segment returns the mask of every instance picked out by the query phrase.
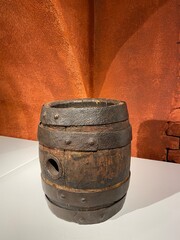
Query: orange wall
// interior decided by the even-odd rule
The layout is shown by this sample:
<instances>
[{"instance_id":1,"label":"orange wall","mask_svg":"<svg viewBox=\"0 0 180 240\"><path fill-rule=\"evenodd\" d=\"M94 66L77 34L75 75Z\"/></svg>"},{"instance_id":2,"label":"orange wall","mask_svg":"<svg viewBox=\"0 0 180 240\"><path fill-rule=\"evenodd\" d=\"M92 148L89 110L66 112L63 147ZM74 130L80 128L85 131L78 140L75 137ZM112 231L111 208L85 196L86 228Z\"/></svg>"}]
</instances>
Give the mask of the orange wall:
<instances>
[{"instance_id":1,"label":"orange wall","mask_svg":"<svg viewBox=\"0 0 180 240\"><path fill-rule=\"evenodd\" d=\"M41 2L34 0L15 0L7 1L1 1L0 17L1 21L0 62L0 87L0 134L22 138L35 139L41 106L45 102L57 99L65 99L77 97L86 97L86 91L88 91L88 82L87 78L88 66L86 59L88 59L88 53L87 49L88 41L88 6L87 1L52 1L46 0Z\"/></svg>"},{"instance_id":2,"label":"orange wall","mask_svg":"<svg viewBox=\"0 0 180 240\"><path fill-rule=\"evenodd\" d=\"M4 135L31 139L35 139L41 106L45 102L60 99L66 99L88 97L100 97L115 98L127 101L133 130L133 137L132 150L133 155L148 158L165 160L165 149L174 143L168 141L164 135L165 124L173 114L173 110L179 107L178 76L178 55L177 48L179 25L177 0L152 0L148 1L140 0L100 0L96 1L90 0L45 0L41 2L33 0L32 1L22 0L8 1L2 0L0 10L1 31L0 54L0 134Z\"/></svg>"},{"instance_id":3,"label":"orange wall","mask_svg":"<svg viewBox=\"0 0 180 240\"><path fill-rule=\"evenodd\" d=\"M96 3L98 3L95 9L96 22L95 41L95 73L94 78L95 92L94 96L107 97L111 97L125 100L128 105L130 116L130 120L133 127L133 140L132 155L137 156L155 159L161 159L165 160L165 149L171 147L173 143L164 136L165 128L171 112L175 106L174 98L180 98L177 94L178 91L177 84L179 80L177 76L178 72L178 59L177 48L179 24L177 0L146 1L142 0L130 1L107 1L103 0ZM99 10L101 5L101 12Z\"/></svg>"}]
</instances>

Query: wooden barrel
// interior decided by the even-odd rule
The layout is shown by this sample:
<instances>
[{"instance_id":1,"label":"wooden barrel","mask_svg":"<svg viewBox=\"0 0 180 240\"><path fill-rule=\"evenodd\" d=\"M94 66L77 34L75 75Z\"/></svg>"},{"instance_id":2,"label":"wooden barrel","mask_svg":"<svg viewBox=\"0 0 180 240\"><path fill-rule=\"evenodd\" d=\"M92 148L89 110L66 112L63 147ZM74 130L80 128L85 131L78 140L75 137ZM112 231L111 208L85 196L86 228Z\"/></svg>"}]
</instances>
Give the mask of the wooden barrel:
<instances>
[{"instance_id":1,"label":"wooden barrel","mask_svg":"<svg viewBox=\"0 0 180 240\"><path fill-rule=\"evenodd\" d=\"M128 113L126 103L121 101L106 99L75 99L77 100L60 101L48 103L43 105L38 129L39 153L43 189L50 209L57 217L82 224L89 224L102 222L113 216L122 208L129 185L130 173L130 162L132 131L128 119Z\"/></svg>"}]
</instances>

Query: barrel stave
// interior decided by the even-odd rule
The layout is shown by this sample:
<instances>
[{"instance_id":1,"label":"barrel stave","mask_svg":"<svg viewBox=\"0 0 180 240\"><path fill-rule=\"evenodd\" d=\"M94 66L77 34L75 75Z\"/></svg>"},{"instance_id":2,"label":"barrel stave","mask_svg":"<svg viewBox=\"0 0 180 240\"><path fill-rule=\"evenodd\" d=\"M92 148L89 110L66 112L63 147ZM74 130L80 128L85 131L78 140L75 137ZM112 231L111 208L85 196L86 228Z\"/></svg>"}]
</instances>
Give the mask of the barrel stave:
<instances>
[{"instance_id":1,"label":"barrel stave","mask_svg":"<svg viewBox=\"0 0 180 240\"><path fill-rule=\"evenodd\" d=\"M42 172L42 176L55 183L65 186L65 185L69 187L86 189L91 188L100 188L110 186L122 181L129 175L130 161L130 149L131 147L130 144L124 147L116 149L103 150L94 152L85 152L65 151L57 149L50 149L46 147L40 145L40 160ZM53 173L49 173L48 168L47 161L50 159L55 159L58 163L59 169L62 174L56 179L53 178Z\"/></svg>"}]
</instances>

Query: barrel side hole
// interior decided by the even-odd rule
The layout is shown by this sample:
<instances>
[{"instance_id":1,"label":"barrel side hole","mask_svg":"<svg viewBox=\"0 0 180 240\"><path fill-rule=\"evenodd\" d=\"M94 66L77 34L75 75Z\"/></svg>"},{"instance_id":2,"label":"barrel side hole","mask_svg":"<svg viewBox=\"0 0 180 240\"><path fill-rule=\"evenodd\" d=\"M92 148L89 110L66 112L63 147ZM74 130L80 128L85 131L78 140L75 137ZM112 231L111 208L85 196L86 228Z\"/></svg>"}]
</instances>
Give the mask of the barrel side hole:
<instances>
[{"instance_id":1,"label":"barrel side hole","mask_svg":"<svg viewBox=\"0 0 180 240\"><path fill-rule=\"evenodd\" d=\"M47 160L47 165L46 163L47 169L47 170L52 177L58 177L60 172L60 170L58 164L54 159L51 158Z\"/></svg>"}]
</instances>

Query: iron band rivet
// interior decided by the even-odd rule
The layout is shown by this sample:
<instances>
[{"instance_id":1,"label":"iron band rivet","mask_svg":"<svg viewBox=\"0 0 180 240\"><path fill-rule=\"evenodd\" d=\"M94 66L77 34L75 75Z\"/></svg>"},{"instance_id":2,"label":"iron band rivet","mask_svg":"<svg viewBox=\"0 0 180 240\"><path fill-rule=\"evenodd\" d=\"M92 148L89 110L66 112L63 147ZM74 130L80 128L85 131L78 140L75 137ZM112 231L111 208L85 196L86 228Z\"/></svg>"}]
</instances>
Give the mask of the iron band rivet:
<instances>
[{"instance_id":1,"label":"iron band rivet","mask_svg":"<svg viewBox=\"0 0 180 240\"><path fill-rule=\"evenodd\" d=\"M65 142L67 145L71 144L71 140L70 139L66 139Z\"/></svg>"},{"instance_id":2,"label":"iron band rivet","mask_svg":"<svg viewBox=\"0 0 180 240\"><path fill-rule=\"evenodd\" d=\"M64 193L63 195L62 193L60 196L61 199L64 199L65 197Z\"/></svg>"},{"instance_id":3,"label":"iron band rivet","mask_svg":"<svg viewBox=\"0 0 180 240\"><path fill-rule=\"evenodd\" d=\"M82 203L86 202L86 199L85 198L81 198L81 202L84 202Z\"/></svg>"},{"instance_id":4,"label":"iron band rivet","mask_svg":"<svg viewBox=\"0 0 180 240\"><path fill-rule=\"evenodd\" d=\"M59 118L59 114L55 114L54 117L54 119L58 119Z\"/></svg>"},{"instance_id":5,"label":"iron band rivet","mask_svg":"<svg viewBox=\"0 0 180 240\"><path fill-rule=\"evenodd\" d=\"M95 143L94 139L89 139L88 143L89 141L89 145L93 146Z\"/></svg>"}]
</instances>

